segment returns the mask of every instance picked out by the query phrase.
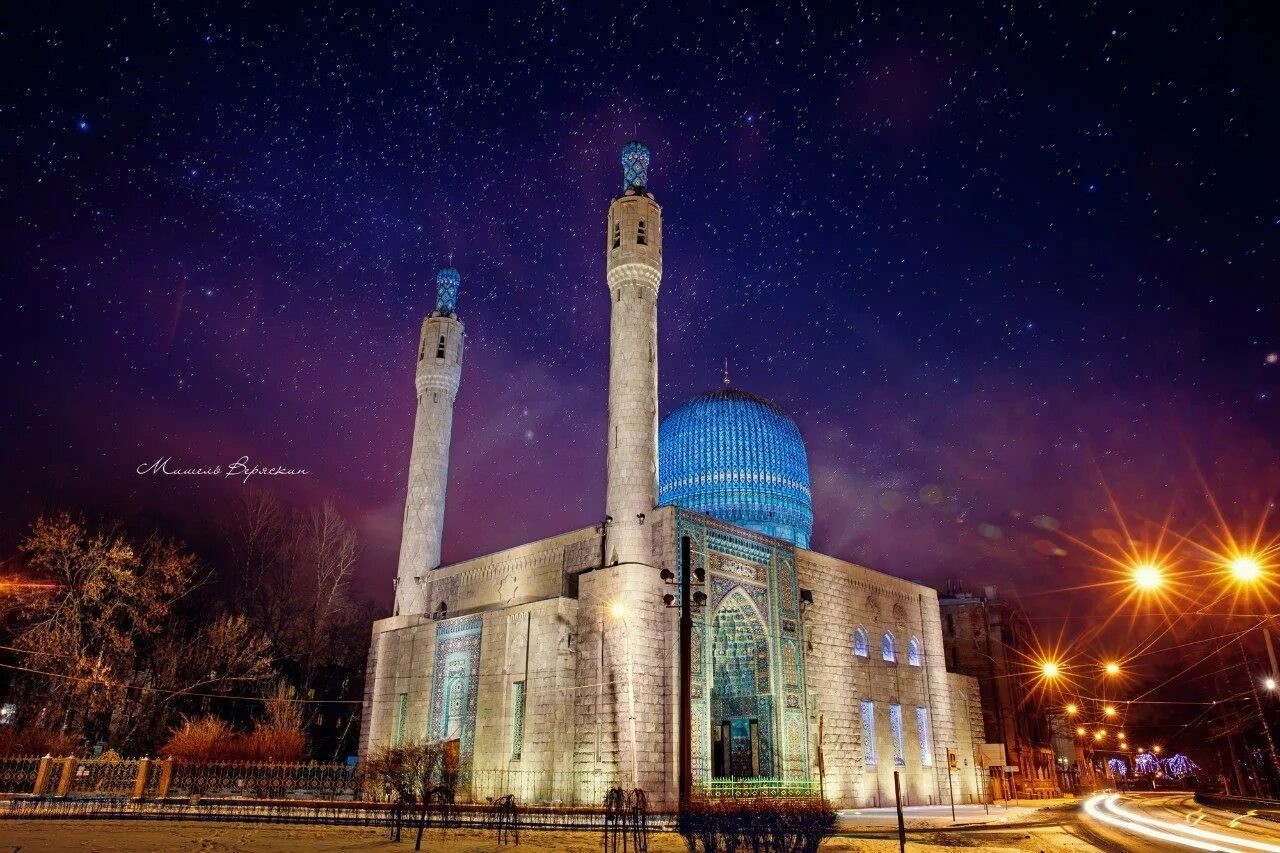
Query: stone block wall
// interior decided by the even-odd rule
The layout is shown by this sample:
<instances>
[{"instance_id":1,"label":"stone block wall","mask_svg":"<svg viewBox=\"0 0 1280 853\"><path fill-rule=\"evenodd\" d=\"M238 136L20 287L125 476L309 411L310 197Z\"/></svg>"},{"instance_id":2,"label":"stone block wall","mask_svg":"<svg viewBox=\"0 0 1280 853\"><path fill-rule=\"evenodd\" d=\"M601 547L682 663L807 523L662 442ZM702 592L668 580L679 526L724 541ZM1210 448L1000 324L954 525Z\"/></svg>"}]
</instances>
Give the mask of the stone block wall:
<instances>
[{"instance_id":1,"label":"stone block wall","mask_svg":"<svg viewBox=\"0 0 1280 853\"><path fill-rule=\"evenodd\" d=\"M949 797L946 782L947 748L958 749L973 762L968 714L958 718L944 661L936 594L933 590L814 552L797 550L797 566L801 587L812 592L813 601L803 615L812 732L821 721L825 793L840 806L893 805L893 771L898 770L904 796L909 804L946 803ZM869 702L875 743L868 743L863 726L863 702ZM854 634L859 627L867 632L866 657L854 653ZM901 748L894 737L891 708L895 704L901 709ZM895 661L884 661L883 638L887 632L893 636ZM917 709L923 709L926 732L922 734ZM913 662L910 646L913 637L919 645ZM957 783L958 802L965 796Z\"/></svg>"}]
</instances>

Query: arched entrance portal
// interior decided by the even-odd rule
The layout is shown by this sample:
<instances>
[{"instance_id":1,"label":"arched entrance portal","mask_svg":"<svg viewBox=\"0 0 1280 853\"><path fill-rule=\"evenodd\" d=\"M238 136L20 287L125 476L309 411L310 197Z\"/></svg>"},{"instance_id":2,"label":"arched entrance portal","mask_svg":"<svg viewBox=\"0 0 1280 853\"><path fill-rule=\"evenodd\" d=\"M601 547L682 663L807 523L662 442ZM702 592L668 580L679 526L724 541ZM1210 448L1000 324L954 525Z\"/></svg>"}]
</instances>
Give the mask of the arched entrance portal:
<instances>
[{"instance_id":1,"label":"arched entrance portal","mask_svg":"<svg viewBox=\"0 0 1280 853\"><path fill-rule=\"evenodd\" d=\"M716 778L768 777L773 775L772 720L769 642L762 617L750 597L739 587L726 594L713 619L711 714L712 775Z\"/></svg>"}]
</instances>

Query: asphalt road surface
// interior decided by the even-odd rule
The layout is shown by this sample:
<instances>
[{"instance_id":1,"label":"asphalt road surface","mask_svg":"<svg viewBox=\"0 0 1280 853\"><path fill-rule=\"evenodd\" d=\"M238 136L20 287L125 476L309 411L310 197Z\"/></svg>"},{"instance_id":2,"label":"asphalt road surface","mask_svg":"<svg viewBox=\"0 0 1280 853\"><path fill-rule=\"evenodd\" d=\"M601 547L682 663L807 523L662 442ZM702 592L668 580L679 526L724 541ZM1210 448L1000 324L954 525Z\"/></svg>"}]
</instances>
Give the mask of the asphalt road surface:
<instances>
[{"instance_id":1,"label":"asphalt road surface","mask_svg":"<svg viewBox=\"0 0 1280 853\"><path fill-rule=\"evenodd\" d=\"M907 849L954 847L1035 853L1076 853L1080 851L1103 851L1107 853L1150 853L1154 851L1219 851L1223 853L1280 853L1280 812L1263 816L1254 811L1209 808L1197 804L1190 792L1145 794L1098 794L1087 799L1078 807L1054 807L1006 824L941 826L908 832ZM864 833L850 832L846 838L886 838L884 830Z\"/></svg>"}]
</instances>

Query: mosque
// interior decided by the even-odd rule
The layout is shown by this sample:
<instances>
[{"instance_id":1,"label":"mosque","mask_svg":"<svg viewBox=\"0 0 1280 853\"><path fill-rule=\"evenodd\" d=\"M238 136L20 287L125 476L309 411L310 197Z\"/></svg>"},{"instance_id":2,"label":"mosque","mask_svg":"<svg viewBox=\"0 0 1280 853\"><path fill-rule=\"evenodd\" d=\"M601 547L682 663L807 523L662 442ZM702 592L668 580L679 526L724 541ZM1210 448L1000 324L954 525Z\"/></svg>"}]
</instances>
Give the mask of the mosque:
<instances>
[{"instance_id":1,"label":"mosque","mask_svg":"<svg viewBox=\"0 0 1280 853\"><path fill-rule=\"evenodd\" d=\"M977 759L982 720L976 680L946 671L938 597L935 590L810 550L813 518L807 451L795 422L774 402L726 383L658 417L658 298L664 262L662 211L648 188L649 149L633 141L622 148L623 191L610 203L602 241L611 311L608 407L606 504L599 524L451 565L439 565L454 401L460 386L465 331L456 309L461 275L452 267L439 272L437 307L423 322L416 363L416 412L393 615L373 623L360 754L391 744L436 740L458 765L460 784L475 798L513 792L524 803L593 803L613 784L643 787L657 807L677 803L679 710L678 609L666 606L684 537L689 537L698 593L691 640L692 776L696 791L818 791L839 807L893 804L895 771L908 804L966 802L982 795Z\"/></svg>"}]
</instances>

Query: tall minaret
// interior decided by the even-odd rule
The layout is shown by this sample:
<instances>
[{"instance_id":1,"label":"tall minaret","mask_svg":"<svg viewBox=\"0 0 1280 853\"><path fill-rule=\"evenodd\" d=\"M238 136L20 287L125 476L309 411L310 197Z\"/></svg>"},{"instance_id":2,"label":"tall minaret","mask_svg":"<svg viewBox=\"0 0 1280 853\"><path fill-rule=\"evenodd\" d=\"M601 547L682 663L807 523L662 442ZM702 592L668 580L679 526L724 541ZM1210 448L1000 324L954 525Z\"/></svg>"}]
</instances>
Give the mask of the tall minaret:
<instances>
[{"instance_id":1,"label":"tall minaret","mask_svg":"<svg viewBox=\"0 0 1280 853\"><path fill-rule=\"evenodd\" d=\"M428 573L439 566L440 559L454 403L460 382L464 327L455 314L460 278L458 270L449 266L437 274L438 297L435 310L424 319L418 351L415 381L417 400L409 478L395 596L395 615L404 615L430 612L424 597Z\"/></svg>"},{"instance_id":2,"label":"tall minaret","mask_svg":"<svg viewBox=\"0 0 1280 853\"><path fill-rule=\"evenodd\" d=\"M657 502L657 300L662 272L662 224L660 208L646 189L650 149L634 140L622 148L623 192L609 205L606 236L607 279L610 292L611 316L607 474L605 564L652 562L650 528L652 512Z\"/></svg>"}]
</instances>

